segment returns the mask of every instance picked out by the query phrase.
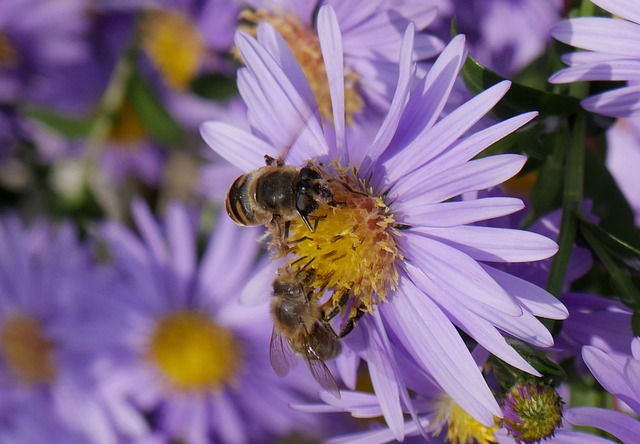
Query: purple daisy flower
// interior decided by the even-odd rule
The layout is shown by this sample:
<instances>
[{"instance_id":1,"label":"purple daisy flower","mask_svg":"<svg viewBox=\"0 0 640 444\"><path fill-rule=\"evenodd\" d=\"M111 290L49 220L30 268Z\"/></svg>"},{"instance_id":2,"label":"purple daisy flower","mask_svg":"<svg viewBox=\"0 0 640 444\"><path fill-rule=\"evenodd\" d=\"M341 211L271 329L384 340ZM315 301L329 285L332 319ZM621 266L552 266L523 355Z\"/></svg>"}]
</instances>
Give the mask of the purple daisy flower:
<instances>
[{"instance_id":1,"label":"purple daisy flower","mask_svg":"<svg viewBox=\"0 0 640 444\"><path fill-rule=\"evenodd\" d=\"M626 86L595 95L583 100L582 105L586 110L613 117L628 117L640 115L640 59L638 55L637 48L640 43L640 13L635 2L626 0L591 0L597 5L620 18L604 18L600 17L576 18L563 21L554 26L551 32L556 39L568 44L585 50L564 55L562 59L569 66L548 78L551 83L565 83L581 81L600 81L604 80L629 82Z\"/></svg>"},{"instance_id":2,"label":"purple daisy flower","mask_svg":"<svg viewBox=\"0 0 640 444\"><path fill-rule=\"evenodd\" d=\"M89 47L84 39L87 31L86 2L82 0L64 0L53 2L42 0L4 0L0 17L0 102L13 102L24 100L32 102L45 103L55 88L55 78L53 74L66 66L73 65L88 55Z\"/></svg>"},{"instance_id":3,"label":"purple daisy flower","mask_svg":"<svg viewBox=\"0 0 640 444\"><path fill-rule=\"evenodd\" d=\"M60 422L59 427L68 429L96 443L114 443L118 437L94 378L87 370L95 353L88 355L80 344L78 332L82 330L83 319L90 315L93 297L86 292L89 287L94 294L100 292L104 282L89 256L87 249L79 243L75 229L68 223L55 229L47 222L38 222L26 229L16 217L4 215L0 220L0 378L2 422L5 431L20 426L23 416L34 410L50 411L51 421Z\"/></svg>"},{"instance_id":4,"label":"purple daisy flower","mask_svg":"<svg viewBox=\"0 0 640 444\"><path fill-rule=\"evenodd\" d=\"M562 0L541 1L537 0L450 0L450 7L441 14L440 20L443 30L441 34L445 36L449 34L451 19L456 16L459 32L466 35L471 55L485 66L505 76L512 76L543 53L551 39L549 33L552 26L560 17ZM519 32L512 32L515 28ZM509 26L503 25L509 22Z\"/></svg>"},{"instance_id":5,"label":"purple daisy flower","mask_svg":"<svg viewBox=\"0 0 640 444\"><path fill-rule=\"evenodd\" d=\"M375 112L376 117L386 112L391 101L398 73L398 60L403 32L411 20L418 31L424 31L436 17L439 0L420 1L416 0L391 1L387 0L371 2L366 5L357 0L329 1L325 2L333 7L342 33L341 40L345 66L342 71L344 88L344 108L348 123L353 123L354 119ZM243 22L238 28L255 36L258 23L269 22L282 36L293 52L310 84L321 115L330 119L332 115L332 107L330 97L330 87L327 83L327 69L324 65L317 34L314 13L321 2L314 0L303 0L296 2L284 0L244 0L251 9L246 9L240 16ZM414 56L415 60L423 61L438 54L444 46L441 40L424 32L415 35Z\"/></svg>"},{"instance_id":6,"label":"purple daisy flower","mask_svg":"<svg viewBox=\"0 0 640 444\"><path fill-rule=\"evenodd\" d=\"M183 439L191 443L226 442L230 443L259 442L297 430L310 434L318 433L314 419L289 409L288 404L301 401L312 386L304 372L289 379L279 379L270 368L268 352L272 328L266 307L245 308L239 305L237 296L248 278L255 272L258 249L254 230L241 230L227 220L220 220L201 259L197 258L196 234L192 215L183 207L176 204L168 206L164 223L157 222L144 203L137 201L133 207L133 215L140 238L121 225L107 223L101 231L112 258L119 282L110 298L102 301L103 315L93 320L95 336L105 342L101 347L114 353L102 367L101 378L110 396L130 400L133 407L150 418L155 430L168 440Z\"/></svg>"},{"instance_id":7,"label":"purple daisy flower","mask_svg":"<svg viewBox=\"0 0 640 444\"><path fill-rule=\"evenodd\" d=\"M455 327L461 328L501 359L528 372L538 374L502 337L503 332L544 348L554 344L551 335L535 316L563 319L567 314L565 307L544 290L495 268L489 263L524 262L545 259L557 252L557 245L545 237L525 231L472 226L475 222L509 214L524 208L519 198L496 198L459 201L454 199L462 194L495 186L518 173L526 159L515 154L469 160L498 140L530 121L536 113L523 114L470 135L467 130L491 109L509 89L508 81L498 84L440 119L440 114L466 55L463 35L452 40L425 77L417 76L413 56L413 25L407 27L400 54L398 85L388 113L372 144L356 144L345 138L342 46L337 18L331 6L322 6L318 16L319 39L330 84L335 128L324 127L308 84L292 53L271 25L259 25L257 40L240 31L235 42L247 66L238 73L240 90L248 107L254 133L250 134L220 122L207 122L201 127L203 138L217 153L245 172L262 166L265 155L282 158L286 164L315 166L329 183L336 205L322 206L311 215L316 227L312 233L299 219L290 220L290 241L283 239L289 254L285 259L294 272L303 268L313 275L311 287L331 291L329 306L346 293L350 295L349 319L364 310L374 314L366 317L366 346L358 353L367 359L376 394L382 398L386 420L400 439L403 420L399 397L404 396L393 358L388 351L388 340L398 341L416 363L468 413L484 424L491 424L501 411ZM260 274L246 287L246 294L265 288L274 278L273 267Z\"/></svg>"},{"instance_id":8,"label":"purple daisy flower","mask_svg":"<svg viewBox=\"0 0 640 444\"><path fill-rule=\"evenodd\" d=\"M632 355L625 355L614 353L608 353L596 347L586 346L583 350L583 359L599 383L610 393L631 408L636 415L640 414L640 394L638 390L640 386L640 338L636 337L631 342ZM594 427L605 431L626 443L637 442L640 431L640 421L623 412L593 407L576 407L568 410L565 414L566 420L574 425Z\"/></svg>"}]
</instances>

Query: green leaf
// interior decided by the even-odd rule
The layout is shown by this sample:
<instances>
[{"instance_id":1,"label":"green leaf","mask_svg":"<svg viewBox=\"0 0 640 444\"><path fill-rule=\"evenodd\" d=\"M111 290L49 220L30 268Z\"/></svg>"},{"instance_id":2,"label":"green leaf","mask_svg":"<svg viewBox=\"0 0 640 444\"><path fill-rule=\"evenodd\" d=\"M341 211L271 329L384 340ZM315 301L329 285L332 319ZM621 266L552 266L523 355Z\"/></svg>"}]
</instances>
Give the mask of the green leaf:
<instances>
[{"instance_id":1,"label":"green leaf","mask_svg":"<svg viewBox=\"0 0 640 444\"><path fill-rule=\"evenodd\" d=\"M633 250L629 251L625 246L621 245L613 236L606 234L600 227L582 219L578 219L579 227L579 231L609 272L612 286L616 294L625 305L635 310L640 310L640 292L631 277L627 269L620 267L618 263L612 256L619 255L620 251L626 250L629 255L637 258Z\"/></svg>"},{"instance_id":2,"label":"green leaf","mask_svg":"<svg viewBox=\"0 0 640 444\"><path fill-rule=\"evenodd\" d=\"M86 117L81 118L62 115L58 112L46 108L34 106L29 106L24 109L26 115L37 120L64 136L71 139L85 138L89 135L93 119Z\"/></svg>"},{"instance_id":3,"label":"green leaf","mask_svg":"<svg viewBox=\"0 0 640 444\"><path fill-rule=\"evenodd\" d=\"M237 95L238 91L235 79L234 79L217 74L211 74L198 77L191 83L191 88L194 93L205 98L217 101L225 101Z\"/></svg>"},{"instance_id":4,"label":"green leaf","mask_svg":"<svg viewBox=\"0 0 640 444\"><path fill-rule=\"evenodd\" d=\"M568 116L574 114L581 109L579 100L571 96L549 93L522 85L513 83L506 95L493 111L499 118L505 118L525 112L534 110L545 116ZM477 94L506 79L498 74L483 66L469 54L461 72L465 84L472 94Z\"/></svg>"},{"instance_id":5,"label":"green leaf","mask_svg":"<svg viewBox=\"0 0 640 444\"><path fill-rule=\"evenodd\" d=\"M640 250L632 245L608 232L599 226L584 220L580 220L581 228L589 230L594 237L606 250L611 257L616 260L617 264L621 265L632 271L640 272Z\"/></svg>"},{"instance_id":6,"label":"green leaf","mask_svg":"<svg viewBox=\"0 0 640 444\"><path fill-rule=\"evenodd\" d=\"M184 130L167 111L164 105L159 99L156 94L137 71L132 76L129 86L127 97L135 110L150 138L159 143L171 147L179 147L184 144L185 138Z\"/></svg>"}]
</instances>

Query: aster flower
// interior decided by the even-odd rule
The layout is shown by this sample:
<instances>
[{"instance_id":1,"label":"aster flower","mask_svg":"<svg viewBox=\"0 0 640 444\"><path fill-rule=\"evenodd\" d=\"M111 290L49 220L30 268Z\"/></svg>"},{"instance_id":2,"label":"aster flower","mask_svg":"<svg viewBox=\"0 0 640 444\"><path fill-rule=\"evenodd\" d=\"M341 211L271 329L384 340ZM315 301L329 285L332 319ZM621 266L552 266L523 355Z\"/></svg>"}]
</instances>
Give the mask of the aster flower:
<instances>
[{"instance_id":1,"label":"aster flower","mask_svg":"<svg viewBox=\"0 0 640 444\"><path fill-rule=\"evenodd\" d=\"M109 299L102 302L102 316L92 320L96 333L92 336L104 342L99 347L113 352L102 368L101 377L106 391L113 397L131 400L131 407L151 418L155 431L168 440L183 439L191 443L224 442L235 443L264 441L271 437L299 430L315 433L314 420L289 410L288 403L301 401L311 381L304 373L289 379L278 378L270 369L268 353L272 327L266 307L245 308L239 305L237 297L246 280L254 273L258 247L254 242L255 232L237 229L229 220L220 220L201 259L196 258L196 234L192 217L186 208L174 203L168 207L164 223L156 221L144 204L137 200L132 210L140 238L121 225L107 223L101 230L113 261L119 284Z\"/></svg>"},{"instance_id":2,"label":"aster flower","mask_svg":"<svg viewBox=\"0 0 640 444\"><path fill-rule=\"evenodd\" d=\"M105 444L115 442L118 436L97 388L96 381L86 369L92 361L92 355L86 353L77 340L83 318L91 315L92 295L87 295L87 287L98 293L102 287L102 280L85 247L79 243L74 227L68 223L56 228L44 221L25 228L15 216L5 215L0 220L0 385L3 434L20 428L24 417L35 411L50 411L50 421L61 429L67 429L70 435L77 434L92 442Z\"/></svg>"},{"instance_id":3,"label":"aster flower","mask_svg":"<svg viewBox=\"0 0 640 444\"><path fill-rule=\"evenodd\" d=\"M562 1L558 0L545 1L531 0L496 0L488 1L451 0L448 9L439 15L443 30L441 34L446 37L450 32L451 17L456 17L459 31L466 35L471 55L485 66L505 76L512 76L542 54L550 41L549 32L553 24L557 22L560 16ZM515 28L519 32L512 32ZM509 22L509 26L503 25Z\"/></svg>"},{"instance_id":4,"label":"aster flower","mask_svg":"<svg viewBox=\"0 0 640 444\"><path fill-rule=\"evenodd\" d=\"M582 105L586 110L613 117L628 117L640 115L640 87L637 83L640 79L640 61L638 57L637 48L640 41L640 18L635 2L624 0L591 0L597 5L620 18L603 18L599 17L577 18L562 21L552 28L552 35L558 40L586 51L576 52L564 55L563 60L569 67L560 71L549 78L551 83L564 83L580 81L600 81L604 80L629 82L625 86L601 93L583 100Z\"/></svg>"},{"instance_id":5,"label":"aster flower","mask_svg":"<svg viewBox=\"0 0 640 444\"><path fill-rule=\"evenodd\" d=\"M640 414L640 397L638 391L640 385L638 369L640 368L640 338L635 337L631 343L632 355L625 355L614 353L608 353L596 347L590 346L583 347L583 359L597 380L605 389L632 409L636 415ZM575 407L567 411L565 415L568 422L575 425L594 427L605 431L626 443L636 442L640 432L640 422L623 412L594 407Z\"/></svg>"},{"instance_id":6,"label":"aster flower","mask_svg":"<svg viewBox=\"0 0 640 444\"><path fill-rule=\"evenodd\" d=\"M64 0L53 2L42 0L5 0L3 4L0 20L0 101L4 103L8 102L25 101L47 103L51 91L55 89L55 73L64 67L73 65L88 55L89 48L84 39L87 29L86 2L82 0Z\"/></svg>"},{"instance_id":7,"label":"aster flower","mask_svg":"<svg viewBox=\"0 0 640 444\"><path fill-rule=\"evenodd\" d=\"M400 440L403 419L399 399L405 395L402 381L397 379L397 366L387 349L390 340L399 342L416 364L432 377L462 408L483 424L490 425L501 411L454 325L465 331L494 354L518 368L537 374L504 340L501 331L542 347L552 346L553 339L535 316L565 318L566 310L553 296L525 281L498 270L486 262L525 262L547 258L556 252L556 243L536 234L517 230L474 227L469 224L518 211L524 206L519 199L505 198L456 201L456 196L496 185L519 172L526 158L514 154L471 160L477 153L534 118L535 112L518 116L471 135L465 132L494 106L509 88L508 81L498 84L439 120L440 113L465 58L464 36L456 37L445 49L425 78L416 76L413 61L413 25L407 27L400 54L398 85L388 113L371 145L357 144L345 140L342 46L337 19L330 6L321 7L318 17L319 39L330 83L335 129L323 127L309 87L292 53L271 25L258 26L258 40L239 32L235 42L247 66L239 72L239 87L252 117L254 135L220 122L205 122L200 132L213 149L244 172L261 166L265 155L276 157L283 155L285 163L295 165L313 164L329 182L336 206L320 208L311 215L318 220L313 234L298 219L290 222L290 242L286 241L288 264L294 272L303 267L314 276L312 287L339 295L349 292L352 304L348 316L361 309L374 314L365 320L367 339L358 354L367 359L375 391L383 400L385 418ZM266 286L274 279L273 268L260 274L247 288L247 293Z\"/></svg>"},{"instance_id":8,"label":"aster flower","mask_svg":"<svg viewBox=\"0 0 640 444\"><path fill-rule=\"evenodd\" d=\"M325 2L333 7L342 33L341 38L344 55L344 67L342 71L344 88L344 108L348 123L353 123L354 119L369 114L382 115L389 108L398 72L397 65L403 32L409 21L413 21L418 31L424 31L436 16L439 0L420 1L412 0L391 1L385 0L364 5L358 0L329 1ZM265 0L245 0L250 9L244 10L240 16L242 22L238 28L255 36L258 23L269 22L282 36L291 49L308 80L322 116L330 119L333 113L330 97L330 87L326 80L327 70L324 64L315 24L315 11L320 3L316 0L303 0L295 2ZM422 32L415 36L414 59L423 61L437 55L443 47L443 43L432 35Z\"/></svg>"}]
</instances>

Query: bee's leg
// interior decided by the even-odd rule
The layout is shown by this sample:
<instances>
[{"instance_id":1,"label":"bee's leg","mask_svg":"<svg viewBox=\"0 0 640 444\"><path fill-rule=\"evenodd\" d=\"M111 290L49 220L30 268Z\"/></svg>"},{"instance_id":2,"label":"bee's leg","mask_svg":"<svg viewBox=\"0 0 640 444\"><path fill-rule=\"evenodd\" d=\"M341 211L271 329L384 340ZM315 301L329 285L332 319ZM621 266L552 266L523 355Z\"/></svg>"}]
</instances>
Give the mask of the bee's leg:
<instances>
[{"instance_id":1,"label":"bee's leg","mask_svg":"<svg viewBox=\"0 0 640 444\"><path fill-rule=\"evenodd\" d=\"M337 337L339 338L343 338L351 332L355 326L358 320L367 312L366 307L363 303L357 308L355 313L349 317L350 318L346 321Z\"/></svg>"},{"instance_id":2,"label":"bee's leg","mask_svg":"<svg viewBox=\"0 0 640 444\"><path fill-rule=\"evenodd\" d=\"M266 165L269 166L274 165L279 166L279 161L276 159L268 155L265 155L264 158Z\"/></svg>"},{"instance_id":3,"label":"bee's leg","mask_svg":"<svg viewBox=\"0 0 640 444\"><path fill-rule=\"evenodd\" d=\"M286 221L284 224L284 229L282 235L282 240L285 241L288 239L289 235L290 225L290 221Z\"/></svg>"},{"instance_id":4,"label":"bee's leg","mask_svg":"<svg viewBox=\"0 0 640 444\"><path fill-rule=\"evenodd\" d=\"M348 290L345 290L340 296L336 304L333 298L330 299L324 303L321 307L322 315L321 320L326 329L335 339L339 339L340 337L338 333L336 333L333 327L330 322L341 310L348 303L350 294Z\"/></svg>"},{"instance_id":5,"label":"bee's leg","mask_svg":"<svg viewBox=\"0 0 640 444\"><path fill-rule=\"evenodd\" d=\"M312 233L315 231L311 224L310 223L308 216L304 214L300 214L301 217L306 226L311 233Z\"/></svg>"}]
</instances>

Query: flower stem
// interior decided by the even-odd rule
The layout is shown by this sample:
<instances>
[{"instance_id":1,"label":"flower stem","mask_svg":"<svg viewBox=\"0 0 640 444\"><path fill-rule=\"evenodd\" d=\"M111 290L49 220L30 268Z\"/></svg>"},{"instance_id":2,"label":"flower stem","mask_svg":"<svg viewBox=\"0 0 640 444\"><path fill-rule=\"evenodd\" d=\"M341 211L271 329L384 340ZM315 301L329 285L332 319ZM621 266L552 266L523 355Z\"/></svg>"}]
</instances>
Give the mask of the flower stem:
<instances>
[{"instance_id":1,"label":"flower stem","mask_svg":"<svg viewBox=\"0 0 640 444\"><path fill-rule=\"evenodd\" d=\"M580 111L576 116L573 127L569 149L566 159L563 197L562 218L558 240L559 250L554 259L547 283L547 290L560 299L569 261L575 239L578 223L578 218L582 211L584 176L586 116L586 112Z\"/></svg>"}]
</instances>

